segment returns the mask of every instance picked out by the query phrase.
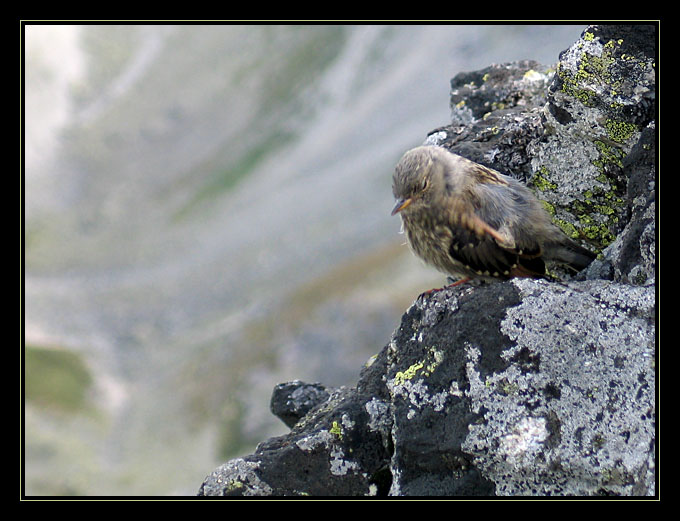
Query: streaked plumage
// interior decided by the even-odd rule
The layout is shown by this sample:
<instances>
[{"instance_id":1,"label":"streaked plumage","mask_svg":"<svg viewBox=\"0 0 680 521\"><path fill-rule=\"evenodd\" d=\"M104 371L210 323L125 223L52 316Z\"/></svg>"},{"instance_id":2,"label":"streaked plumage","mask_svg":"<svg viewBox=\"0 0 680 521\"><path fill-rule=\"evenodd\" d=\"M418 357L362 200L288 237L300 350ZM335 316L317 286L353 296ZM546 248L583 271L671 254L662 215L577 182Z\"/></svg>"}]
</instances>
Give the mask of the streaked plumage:
<instances>
[{"instance_id":1,"label":"streaked plumage","mask_svg":"<svg viewBox=\"0 0 680 521\"><path fill-rule=\"evenodd\" d=\"M412 251L427 263L448 275L465 280L470 278L507 279L513 277L540 277L545 275L545 261L564 264L576 271L582 270L594 259L594 254L571 241L552 221L542 205L526 187L516 180L436 146L421 146L406 152L397 165L393 178L393 192L397 201L391 214L400 214L407 239Z\"/></svg>"}]
</instances>

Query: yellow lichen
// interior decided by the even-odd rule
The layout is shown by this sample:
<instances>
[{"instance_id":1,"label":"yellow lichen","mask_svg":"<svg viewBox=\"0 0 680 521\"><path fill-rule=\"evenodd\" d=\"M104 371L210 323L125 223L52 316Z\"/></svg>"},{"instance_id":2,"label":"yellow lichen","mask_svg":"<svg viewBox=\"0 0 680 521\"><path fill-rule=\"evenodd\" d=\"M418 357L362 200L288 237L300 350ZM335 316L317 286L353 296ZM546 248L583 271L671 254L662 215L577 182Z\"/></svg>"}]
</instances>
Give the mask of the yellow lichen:
<instances>
[{"instance_id":1,"label":"yellow lichen","mask_svg":"<svg viewBox=\"0 0 680 521\"><path fill-rule=\"evenodd\" d=\"M411 365L405 372L400 371L396 373L394 380L395 385L403 385L404 382L413 378L419 370L423 368L424 364L422 362Z\"/></svg>"}]
</instances>

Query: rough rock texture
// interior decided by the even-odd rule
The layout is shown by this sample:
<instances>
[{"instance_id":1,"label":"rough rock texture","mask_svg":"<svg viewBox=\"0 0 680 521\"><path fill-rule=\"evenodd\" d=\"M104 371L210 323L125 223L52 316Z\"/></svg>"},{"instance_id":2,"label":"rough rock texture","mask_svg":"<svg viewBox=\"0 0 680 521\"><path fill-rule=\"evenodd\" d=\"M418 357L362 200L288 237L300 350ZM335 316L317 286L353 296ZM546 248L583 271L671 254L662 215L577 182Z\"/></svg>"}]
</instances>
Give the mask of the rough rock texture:
<instances>
[{"instance_id":1,"label":"rough rock texture","mask_svg":"<svg viewBox=\"0 0 680 521\"><path fill-rule=\"evenodd\" d=\"M320 403L326 401L330 395L327 389L322 385L318 383L310 384L296 380L296 381L278 384L273 391L270 405L270 409L272 413L283 421L287 426L291 428L313 408Z\"/></svg>"},{"instance_id":2,"label":"rough rock texture","mask_svg":"<svg viewBox=\"0 0 680 521\"><path fill-rule=\"evenodd\" d=\"M563 54L554 72L532 61L492 66L482 71L459 74L452 81L452 125L432 131L427 140L524 180L535 189L558 224L571 236L602 255L575 279L558 282L524 279L488 284L459 286L419 297L407 311L386 347L367 363L355 388L334 389L298 382L276 386L271 409L293 428L289 434L262 442L252 455L228 461L205 479L198 495L391 495L416 496L565 495L616 495L655 496L655 68L656 32L649 26L592 26Z\"/></svg>"}]
</instances>

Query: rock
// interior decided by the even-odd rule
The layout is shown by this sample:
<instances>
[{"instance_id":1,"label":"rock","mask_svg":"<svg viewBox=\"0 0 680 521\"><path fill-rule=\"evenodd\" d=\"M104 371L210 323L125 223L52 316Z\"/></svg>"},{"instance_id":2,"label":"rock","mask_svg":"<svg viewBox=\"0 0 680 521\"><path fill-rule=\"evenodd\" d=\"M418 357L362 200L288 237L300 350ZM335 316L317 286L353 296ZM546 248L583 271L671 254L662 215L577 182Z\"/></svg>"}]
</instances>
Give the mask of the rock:
<instances>
[{"instance_id":1,"label":"rock","mask_svg":"<svg viewBox=\"0 0 680 521\"><path fill-rule=\"evenodd\" d=\"M571 48L562 53L555 72L533 62L495 65L478 72L459 74L452 82L453 123L430 133L427 140L528 182L566 233L601 255L579 277L557 281L522 279L449 288L419 297L406 312L388 344L366 364L355 387L334 390L300 382L276 386L271 408L292 429L289 434L262 442L253 454L227 462L206 478L198 495L444 496L543 495L655 496L655 118L654 28L645 26L590 26Z\"/></svg>"},{"instance_id":2,"label":"rock","mask_svg":"<svg viewBox=\"0 0 680 521\"><path fill-rule=\"evenodd\" d=\"M637 288L606 281L572 282L566 285L517 278L506 283L461 290L445 290L428 299L417 301L405 316L388 349L387 380L393 417L392 494L401 495L506 495L543 495L646 494L653 490L654 418L654 291L650 288Z\"/></svg>"},{"instance_id":3,"label":"rock","mask_svg":"<svg viewBox=\"0 0 680 521\"><path fill-rule=\"evenodd\" d=\"M317 405L326 401L329 397L329 392L324 386L318 383L308 384L297 380L292 382L278 384L273 391L270 405L270 409L272 413L283 421L288 427L292 427L313 408Z\"/></svg>"},{"instance_id":4,"label":"rock","mask_svg":"<svg viewBox=\"0 0 680 521\"><path fill-rule=\"evenodd\" d=\"M328 400L316 407L285 436L272 438L260 444L253 455L232 460L215 470L203 483L199 495L329 496L353 496L374 493L385 494L389 488L390 476L388 470L389 452L385 444L387 432L377 422L387 420L381 407L374 409L364 395L360 395L355 389L341 388L331 393Z\"/></svg>"},{"instance_id":5,"label":"rock","mask_svg":"<svg viewBox=\"0 0 680 521\"><path fill-rule=\"evenodd\" d=\"M451 96L452 124L431 131L425 143L442 146L472 160L524 180L531 175L530 157L525 148L531 143L541 138L544 133L542 110L546 103L548 89L553 73L549 68L532 61L522 61L491 66L475 73L461 73L451 80Z\"/></svg>"}]
</instances>

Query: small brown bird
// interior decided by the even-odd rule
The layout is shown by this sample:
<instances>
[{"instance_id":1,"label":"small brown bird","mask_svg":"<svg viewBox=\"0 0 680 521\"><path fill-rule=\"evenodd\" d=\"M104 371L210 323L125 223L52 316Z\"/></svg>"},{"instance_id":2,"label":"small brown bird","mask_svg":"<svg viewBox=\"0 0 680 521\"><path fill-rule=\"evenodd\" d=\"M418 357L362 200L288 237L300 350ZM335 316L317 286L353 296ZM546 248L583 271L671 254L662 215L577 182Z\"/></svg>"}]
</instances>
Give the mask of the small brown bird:
<instances>
[{"instance_id":1,"label":"small brown bird","mask_svg":"<svg viewBox=\"0 0 680 521\"><path fill-rule=\"evenodd\" d=\"M459 279L454 286L473 278L492 280L516 277L543 277L546 272L545 261L563 264L576 271L582 270L595 258L594 254L570 240L552 221L542 205L526 187L516 180L436 146L421 146L406 152L397 165L393 177L393 193L397 201L391 215L400 214L410 247L417 256L444 273Z\"/></svg>"}]
</instances>

